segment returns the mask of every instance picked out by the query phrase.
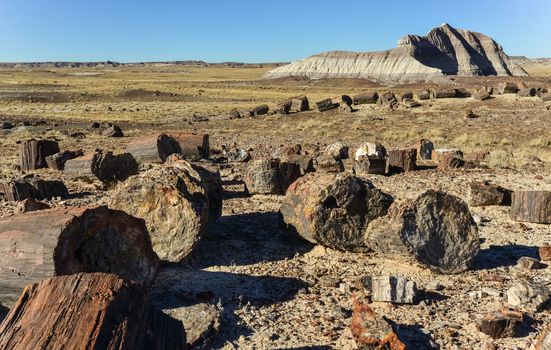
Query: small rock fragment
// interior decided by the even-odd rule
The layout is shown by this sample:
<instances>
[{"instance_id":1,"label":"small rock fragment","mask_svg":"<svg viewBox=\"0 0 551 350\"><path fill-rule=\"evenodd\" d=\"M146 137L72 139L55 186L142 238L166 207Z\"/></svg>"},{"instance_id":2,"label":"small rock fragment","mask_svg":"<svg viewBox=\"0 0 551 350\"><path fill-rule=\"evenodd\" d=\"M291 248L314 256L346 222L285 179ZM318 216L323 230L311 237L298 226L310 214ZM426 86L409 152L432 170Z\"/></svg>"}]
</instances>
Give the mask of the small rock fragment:
<instances>
[{"instance_id":1,"label":"small rock fragment","mask_svg":"<svg viewBox=\"0 0 551 350\"><path fill-rule=\"evenodd\" d=\"M411 304L415 303L418 297L418 291L416 283L405 277L399 276L391 276L388 275L384 276L367 276L362 279L363 284L366 289L372 293L371 298L373 302L389 302L399 304Z\"/></svg>"}]
</instances>

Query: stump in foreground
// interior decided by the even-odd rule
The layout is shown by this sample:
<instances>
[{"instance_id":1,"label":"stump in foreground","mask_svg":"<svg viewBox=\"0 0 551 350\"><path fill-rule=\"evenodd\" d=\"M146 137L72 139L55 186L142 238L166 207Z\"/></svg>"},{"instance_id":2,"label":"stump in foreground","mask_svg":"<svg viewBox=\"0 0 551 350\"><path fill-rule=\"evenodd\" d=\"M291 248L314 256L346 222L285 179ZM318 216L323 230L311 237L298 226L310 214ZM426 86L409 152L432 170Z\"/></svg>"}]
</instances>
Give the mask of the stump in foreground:
<instances>
[{"instance_id":1,"label":"stump in foreground","mask_svg":"<svg viewBox=\"0 0 551 350\"><path fill-rule=\"evenodd\" d=\"M32 139L21 142L20 146L20 164L21 170L27 171L47 167L46 157L60 152L59 146L57 141L49 140L39 140Z\"/></svg>"},{"instance_id":2,"label":"stump in foreground","mask_svg":"<svg viewBox=\"0 0 551 350\"><path fill-rule=\"evenodd\" d=\"M105 272L117 274L123 278L148 284L153 282L160 262L153 251L146 227L143 221L120 211L113 210L103 207L85 208L55 209L30 212L0 219L0 285L11 288L21 289L28 284L37 282L45 278L57 275L66 275L81 272Z\"/></svg>"},{"instance_id":3,"label":"stump in foreground","mask_svg":"<svg viewBox=\"0 0 551 350\"><path fill-rule=\"evenodd\" d=\"M384 193L377 189L367 180L345 173L309 173L292 184L287 191L280 208L283 220L287 226L308 241L335 249L353 251L363 251L367 250L363 240L364 229L370 221L385 215L393 200L391 196Z\"/></svg>"},{"instance_id":4,"label":"stump in foreground","mask_svg":"<svg viewBox=\"0 0 551 350\"><path fill-rule=\"evenodd\" d=\"M185 333L181 323L152 311L149 303L147 289L139 283L122 280L115 275L102 273L81 273L76 275L55 277L27 286L15 306L0 326L0 348L17 350L36 349L130 349L185 349Z\"/></svg>"},{"instance_id":5,"label":"stump in foreground","mask_svg":"<svg viewBox=\"0 0 551 350\"><path fill-rule=\"evenodd\" d=\"M419 262L440 273L451 274L459 273L468 269L479 251L480 246L478 229L469 211L467 204L459 198L440 191L427 191L416 199L394 204L388 211L388 215L375 220L371 223L366 231L365 240L366 246L377 252L390 256L411 256Z\"/></svg>"}]
</instances>

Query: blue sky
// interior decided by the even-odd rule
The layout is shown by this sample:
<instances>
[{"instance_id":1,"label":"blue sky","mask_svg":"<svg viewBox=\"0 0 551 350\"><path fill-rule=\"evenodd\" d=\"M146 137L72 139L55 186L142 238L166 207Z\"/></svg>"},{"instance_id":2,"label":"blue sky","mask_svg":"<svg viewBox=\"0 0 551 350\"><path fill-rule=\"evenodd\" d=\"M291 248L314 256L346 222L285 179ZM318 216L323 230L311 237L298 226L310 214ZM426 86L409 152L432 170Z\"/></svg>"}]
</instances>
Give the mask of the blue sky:
<instances>
[{"instance_id":1,"label":"blue sky","mask_svg":"<svg viewBox=\"0 0 551 350\"><path fill-rule=\"evenodd\" d=\"M406 34L426 34L431 28L446 22L458 28L470 29L490 35L500 43L509 54L533 57L551 57L551 0L520 1L516 0L410 1L371 1L279 0L275 1L247 0L144 1L138 0L0 0L0 62L25 61L154 61L194 59L215 62L227 61L258 62L290 61L320 52L332 50L371 51L393 48L400 37Z\"/></svg>"}]
</instances>

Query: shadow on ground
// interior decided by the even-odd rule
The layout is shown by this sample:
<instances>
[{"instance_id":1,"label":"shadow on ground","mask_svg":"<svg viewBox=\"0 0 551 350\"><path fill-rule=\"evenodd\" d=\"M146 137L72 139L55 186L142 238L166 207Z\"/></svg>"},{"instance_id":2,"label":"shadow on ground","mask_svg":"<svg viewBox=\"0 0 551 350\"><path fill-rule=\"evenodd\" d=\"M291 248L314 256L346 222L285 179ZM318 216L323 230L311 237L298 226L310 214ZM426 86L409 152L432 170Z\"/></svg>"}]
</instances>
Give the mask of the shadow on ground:
<instances>
[{"instance_id":1,"label":"shadow on ground","mask_svg":"<svg viewBox=\"0 0 551 350\"><path fill-rule=\"evenodd\" d=\"M407 349L426 350L435 350L440 349L431 337L429 333L423 330L423 327L416 325L408 325L398 324L388 319L385 320L389 323L400 340L405 344Z\"/></svg>"},{"instance_id":2,"label":"shadow on ground","mask_svg":"<svg viewBox=\"0 0 551 350\"><path fill-rule=\"evenodd\" d=\"M513 245L495 246L493 245L486 249L482 249L475 260L473 266L473 270L485 270L516 265L518 261L521 257L528 257L537 258L539 257L538 248L534 246L518 245Z\"/></svg>"},{"instance_id":3,"label":"shadow on ground","mask_svg":"<svg viewBox=\"0 0 551 350\"><path fill-rule=\"evenodd\" d=\"M6 307L0 304L0 323L2 323L2 322L9 312L9 309Z\"/></svg>"}]
</instances>

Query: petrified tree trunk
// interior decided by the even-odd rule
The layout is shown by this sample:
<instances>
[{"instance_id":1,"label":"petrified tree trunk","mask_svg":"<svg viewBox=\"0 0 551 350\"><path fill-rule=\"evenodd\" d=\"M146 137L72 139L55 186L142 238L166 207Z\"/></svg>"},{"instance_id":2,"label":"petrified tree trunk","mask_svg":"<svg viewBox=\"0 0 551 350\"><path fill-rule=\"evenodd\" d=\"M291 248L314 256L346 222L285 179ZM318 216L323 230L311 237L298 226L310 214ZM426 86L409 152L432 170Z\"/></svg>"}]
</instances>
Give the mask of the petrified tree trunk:
<instances>
[{"instance_id":1,"label":"petrified tree trunk","mask_svg":"<svg viewBox=\"0 0 551 350\"><path fill-rule=\"evenodd\" d=\"M68 160L83 156L84 154L82 150L77 151L63 151L49 156L45 158L48 168L56 170L64 170L65 164Z\"/></svg>"},{"instance_id":2,"label":"petrified tree trunk","mask_svg":"<svg viewBox=\"0 0 551 350\"><path fill-rule=\"evenodd\" d=\"M109 209L103 206L94 208L51 209L26 213L0 219L0 286L13 289L21 289L27 284L37 282L47 277L85 272L107 272L117 274L124 278L149 284L153 282L160 262L152 249L147 229L142 221L123 212Z\"/></svg>"},{"instance_id":3,"label":"petrified tree trunk","mask_svg":"<svg viewBox=\"0 0 551 350\"><path fill-rule=\"evenodd\" d=\"M472 206L478 206L501 205L506 206L511 205L511 191L502 187L488 182L483 182L475 181L470 184L469 203Z\"/></svg>"},{"instance_id":4,"label":"petrified tree trunk","mask_svg":"<svg viewBox=\"0 0 551 350\"><path fill-rule=\"evenodd\" d=\"M396 173L403 172L407 172L416 170L417 150L414 148L407 148L409 149L390 150L388 157L389 171Z\"/></svg>"},{"instance_id":5,"label":"petrified tree trunk","mask_svg":"<svg viewBox=\"0 0 551 350\"><path fill-rule=\"evenodd\" d=\"M551 224L551 191L515 191L512 196L511 219L515 221L528 222L547 224Z\"/></svg>"},{"instance_id":6,"label":"petrified tree trunk","mask_svg":"<svg viewBox=\"0 0 551 350\"><path fill-rule=\"evenodd\" d=\"M438 191L427 191L415 200L401 203L395 203L388 211L388 215L372 221L366 231L365 244L374 251L387 255L412 256L421 263L440 273L453 274L466 271L478 253L480 244L479 240L478 229L470 213L466 203L457 197Z\"/></svg>"},{"instance_id":7,"label":"petrified tree trunk","mask_svg":"<svg viewBox=\"0 0 551 350\"><path fill-rule=\"evenodd\" d=\"M27 199L43 200L58 197L65 198L69 196L68 189L62 181L56 180L28 179L30 180L16 180L0 184L0 197L3 192L3 196L9 201L21 201Z\"/></svg>"},{"instance_id":8,"label":"petrified tree trunk","mask_svg":"<svg viewBox=\"0 0 551 350\"><path fill-rule=\"evenodd\" d=\"M383 107L389 107L391 108L397 105L398 102L394 94L390 93L385 93L381 95L380 94L376 104Z\"/></svg>"},{"instance_id":9,"label":"petrified tree trunk","mask_svg":"<svg viewBox=\"0 0 551 350\"><path fill-rule=\"evenodd\" d=\"M262 105L260 105L253 108L249 111L249 115L252 117L254 116L258 116L268 114L269 110L269 106L264 104Z\"/></svg>"},{"instance_id":10,"label":"petrified tree trunk","mask_svg":"<svg viewBox=\"0 0 551 350\"><path fill-rule=\"evenodd\" d=\"M386 158L380 158L372 156L360 156L359 159L355 160L353 169L355 174L360 175L373 174L382 175L386 174L387 168L387 162Z\"/></svg>"},{"instance_id":11,"label":"petrified tree trunk","mask_svg":"<svg viewBox=\"0 0 551 350\"><path fill-rule=\"evenodd\" d=\"M415 146L417 153L418 158L422 160L430 160L432 157L432 153L434 149L434 145L433 142L427 139L420 139Z\"/></svg>"},{"instance_id":12,"label":"petrified tree trunk","mask_svg":"<svg viewBox=\"0 0 551 350\"><path fill-rule=\"evenodd\" d=\"M459 158L463 158L463 153L461 150L457 149L433 149L431 159L435 162L440 162L440 160L445 158L449 156Z\"/></svg>"},{"instance_id":13,"label":"petrified tree trunk","mask_svg":"<svg viewBox=\"0 0 551 350\"><path fill-rule=\"evenodd\" d=\"M152 168L119 184L110 196L109 207L124 210L132 215L144 219L150 234L153 248L162 260L177 262L183 259L191 252L198 242L209 219L209 198L203 178L195 170L175 164L167 164Z\"/></svg>"},{"instance_id":14,"label":"petrified tree trunk","mask_svg":"<svg viewBox=\"0 0 551 350\"><path fill-rule=\"evenodd\" d=\"M490 99L491 96L489 92L480 90L482 91L479 91L475 92L472 96L475 100L482 101L489 99Z\"/></svg>"},{"instance_id":15,"label":"petrified tree trunk","mask_svg":"<svg viewBox=\"0 0 551 350\"><path fill-rule=\"evenodd\" d=\"M319 112L322 112L330 110L338 107L338 104L336 104L331 100L333 99L326 99L316 102L316 107Z\"/></svg>"},{"instance_id":16,"label":"petrified tree trunk","mask_svg":"<svg viewBox=\"0 0 551 350\"><path fill-rule=\"evenodd\" d=\"M377 92L368 92L366 93L353 96L353 101L354 105L371 104L376 104L379 96Z\"/></svg>"},{"instance_id":17,"label":"petrified tree trunk","mask_svg":"<svg viewBox=\"0 0 551 350\"><path fill-rule=\"evenodd\" d=\"M31 170L48 167L45 158L50 155L57 153L60 151L58 143L52 140L40 140L30 139L32 140L23 141L20 145L20 162L21 170Z\"/></svg>"},{"instance_id":18,"label":"petrified tree trunk","mask_svg":"<svg viewBox=\"0 0 551 350\"><path fill-rule=\"evenodd\" d=\"M425 90L426 91L421 91L415 92L413 96L415 100L421 101L422 100L426 100L430 99L430 92Z\"/></svg>"},{"instance_id":19,"label":"petrified tree trunk","mask_svg":"<svg viewBox=\"0 0 551 350\"><path fill-rule=\"evenodd\" d=\"M483 318L478 325L479 330L484 333L495 339L502 338L517 337L523 322L523 313L517 310L504 307L501 310L487 314Z\"/></svg>"},{"instance_id":20,"label":"petrified tree trunk","mask_svg":"<svg viewBox=\"0 0 551 350\"><path fill-rule=\"evenodd\" d=\"M278 159L261 159L250 162L246 173L244 177L244 181L247 189L250 194L275 194L284 195L289 185L302 175L300 167L298 163L282 161Z\"/></svg>"},{"instance_id":21,"label":"petrified tree trunk","mask_svg":"<svg viewBox=\"0 0 551 350\"><path fill-rule=\"evenodd\" d=\"M517 95L520 97L532 97L536 95L536 89L534 88L525 88L517 91Z\"/></svg>"},{"instance_id":22,"label":"petrified tree trunk","mask_svg":"<svg viewBox=\"0 0 551 350\"><path fill-rule=\"evenodd\" d=\"M362 280L363 287L371 293L371 300L374 302L389 302L397 304L410 304L415 303L419 296L417 286L415 282L402 276L381 275L365 276Z\"/></svg>"},{"instance_id":23,"label":"petrified tree trunk","mask_svg":"<svg viewBox=\"0 0 551 350\"><path fill-rule=\"evenodd\" d=\"M292 97L290 100L291 104L289 110L290 114L291 113L306 111L310 108L309 106L309 102L306 96L295 96L297 97Z\"/></svg>"},{"instance_id":24,"label":"petrified tree trunk","mask_svg":"<svg viewBox=\"0 0 551 350\"><path fill-rule=\"evenodd\" d=\"M447 89L439 90L434 89L430 90L431 99L450 98L455 98L456 96L456 90L454 89Z\"/></svg>"},{"instance_id":25,"label":"petrified tree trunk","mask_svg":"<svg viewBox=\"0 0 551 350\"><path fill-rule=\"evenodd\" d=\"M64 171L67 176L72 179L86 179L91 180L96 178L105 183L112 183L125 180L130 176L138 173L138 164L134 158L130 153L126 153L115 155L111 152L104 153L98 149L95 153L69 160L65 163L65 167Z\"/></svg>"},{"instance_id":26,"label":"petrified tree trunk","mask_svg":"<svg viewBox=\"0 0 551 350\"><path fill-rule=\"evenodd\" d=\"M363 234L368 223L378 217L385 215L392 201L392 197L375 188L369 181L346 173L309 173L295 181L288 189L280 208L283 220L291 231L295 231L308 241L336 249L354 251L367 250L363 240Z\"/></svg>"},{"instance_id":27,"label":"petrified tree trunk","mask_svg":"<svg viewBox=\"0 0 551 350\"><path fill-rule=\"evenodd\" d=\"M98 273L80 273L75 275L54 277L27 287L10 313L0 327L0 348L17 350L36 349L115 349L123 350L144 349L184 349L186 342L181 322L174 320L167 322L168 317L152 313L146 288L139 283L123 280L112 274ZM166 330L170 330L170 342L166 341Z\"/></svg>"},{"instance_id":28,"label":"petrified tree trunk","mask_svg":"<svg viewBox=\"0 0 551 350\"><path fill-rule=\"evenodd\" d=\"M130 153L139 163L164 163L170 154L181 154L182 151L179 143L173 138L164 133L140 137L134 137L128 145L127 144L126 152Z\"/></svg>"},{"instance_id":29,"label":"petrified tree trunk","mask_svg":"<svg viewBox=\"0 0 551 350\"><path fill-rule=\"evenodd\" d=\"M503 83L498 84L497 89L497 93L500 94L508 94L515 93L519 90L516 84L512 83L503 82Z\"/></svg>"},{"instance_id":30,"label":"petrified tree trunk","mask_svg":"<svg viewBox=\"0 0 551 350\"><path fill-rule=\"evenodd\" d=\"M359 160L361 156L366 156L380 158L387 158L387 151L385 147L381 144L377 142L363 142L358 148L355 153L355 160Z\"/></svg>"}]
</instances>

